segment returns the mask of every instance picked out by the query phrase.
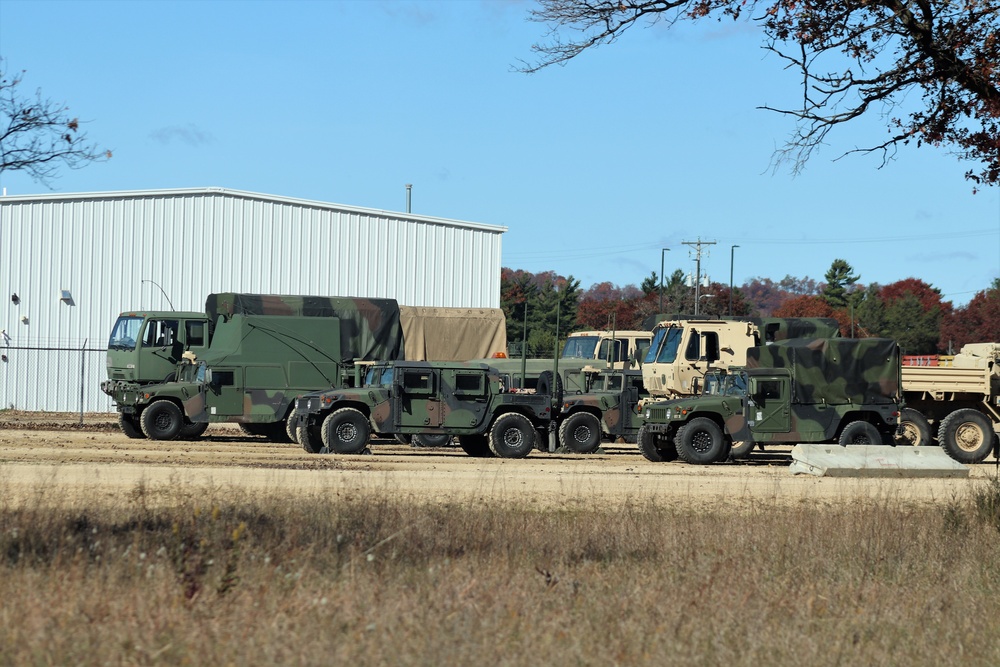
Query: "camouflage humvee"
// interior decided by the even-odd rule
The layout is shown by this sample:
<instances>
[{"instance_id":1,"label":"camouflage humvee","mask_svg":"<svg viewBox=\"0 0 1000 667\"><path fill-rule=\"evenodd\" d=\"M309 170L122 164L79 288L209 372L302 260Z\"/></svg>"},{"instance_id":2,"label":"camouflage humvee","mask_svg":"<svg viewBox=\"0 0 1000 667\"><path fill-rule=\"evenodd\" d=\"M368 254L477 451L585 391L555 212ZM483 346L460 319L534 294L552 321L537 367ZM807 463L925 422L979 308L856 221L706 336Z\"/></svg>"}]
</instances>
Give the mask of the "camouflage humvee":
<instances>
[{"instance_id":1,"label":"camouflage humvee","mask_svg":"<svg viewBox=\"0 0 1000 667\"><path fill-rule=\"evenodd\" d=\"M509 378L485 364L469 362L396 362L376 363L368 372L363 387L335 389L303 395L297 400L294 415L297 439L307 452L354 454L365 451L371 432L386 435L440 435L457 436L461 447L469 456L523 458L536 446L539 430L547 429L552 415L552 395L509 391Z\"/></svg>"},{"instance_id":2,"label":"camouflage humvee","mask_svg":"<svg viewBox=\"0 0 1000 667\"><path fill-rule=\"evenodd\" d=\"M565 380L566 390L562 399L557 417L559 444L577 453L594 453L605 439L613 441L620 437L633 444L641 424L639 409L640 402L649 396L643 386L641 370L631 370L599 369L587 367L581 370L567 372ZM573 391L572 386L581 386L581 390Z\"/></svg>"},{"instance_id":3,"label":"camouflage humvee","mask_svg":"<svg viewBox=\"0 0 1000 667\"><path fill-rule=\"evenodd\" d=\"M645 405L637 440L642 455L650 461L659 462L679 458L690 463L705 464L726 460L735 442L751 449L754 444L787 443L891 444L900 419L900 352L895 342L887 339L828 339L791 339L748 349L746 368L730 368L721 383L709 383L709 391L697 397L660 401Z\"/></svg>"}]
</instances>

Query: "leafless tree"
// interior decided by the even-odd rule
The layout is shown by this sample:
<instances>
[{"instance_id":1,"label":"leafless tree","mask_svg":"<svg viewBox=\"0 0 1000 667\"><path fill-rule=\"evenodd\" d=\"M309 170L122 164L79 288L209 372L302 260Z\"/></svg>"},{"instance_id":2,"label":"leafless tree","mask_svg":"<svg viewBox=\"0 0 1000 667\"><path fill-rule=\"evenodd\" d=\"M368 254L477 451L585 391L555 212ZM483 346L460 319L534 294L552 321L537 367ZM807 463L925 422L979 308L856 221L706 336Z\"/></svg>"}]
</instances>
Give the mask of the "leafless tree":
<instances>
[{"instance_id":1,"label":"leafless tree","mask_svg":"<svg viewBox=\"0 0 1000 667\"><path fill-rule=\"evenodd\" d=\"M776 54L801 78L802 102L793 108L760 107L795 118L797 127L785 145L774 154L775 165L787 164L797 173L834 128L868 113L884 119L888 134L842 153L880 153L883 165L894 157L899 146L912 142L943 147L974 166L964 175L976 184L1000 184L1000 0L538 0L540 7L530 12L530 19L550 26L545 42L532 47L537 59L518 68L528 74L554 64L563 64L592 47L613 43L636 24L666 24L714 17L718 20L751 18L763 30L763 48Z\"/></svg>"},{"instance_id":2,"label":"leafless tree","mask_svg":"<svg viewBox=\"0 0 1000 667\"><path fill-rule=\"evenodd\" d=\"M5 70L4 61L0 58L0 172L8 170L21 170L26 172L36 181L46 185L57 176L60 165L75 169L96 161L103 161L111 157L111 151L98 149L81 129L81 120L68 116L69 107L44 97L39 89L33 96L23 96L21 87L25 71L11 75Z\"/></svg>"}]
</instances>

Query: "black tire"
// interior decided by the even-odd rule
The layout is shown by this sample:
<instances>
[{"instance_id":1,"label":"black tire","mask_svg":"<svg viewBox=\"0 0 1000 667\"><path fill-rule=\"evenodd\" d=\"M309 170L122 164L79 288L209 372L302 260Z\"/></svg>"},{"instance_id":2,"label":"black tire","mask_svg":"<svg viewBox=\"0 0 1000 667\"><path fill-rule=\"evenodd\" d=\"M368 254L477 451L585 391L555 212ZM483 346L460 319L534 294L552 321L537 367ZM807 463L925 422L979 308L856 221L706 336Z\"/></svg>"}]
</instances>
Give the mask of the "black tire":
<instances>
[{"instance_id":1,"label":"black tire","mask_svg":"<svg viewBox=\"0 0 1000 667\"><path fill-rule=\"evenodd\" d=\"M704 465L714 463L725 459L728 455L725 436L717 423L708 418L700 417L693 419L683 426L679 428L674 440L679 458L691 464Z\"/></svg>"},{"instance_id":2,"label":"black tire","mask_svg":"<svg viewBox=\"0 0 1000 667\"><path fill-rule=\"evenodd\" d=\"M133 439L142 439L146 437L142 431L141 426L137 420L132 415L118 412L118 420L119 428L126 437Z\"/></svg>"},{"instance_id":3,"label":"black tire","mask_svg":"<svg viewBox=\"0 0 1000 667\"><path fill-rule=\"evenodd\" d=\"M988 457L993 448L995 434L990 420L978 410L968 408L955 411L942 420L938 434L938 442L954 460L968 464L981 462Z\"/></svg>"},{"instance_id":4,"label":"black tire","mask_svg":"<svg viewBox=\"0 0 1000 667\"><path fill-rule=\"evenodd\" d=\"M265 435L264 425L257 423L239 423L238 426L243 433L248 436L257 437Z\"/></svg>"},{"instance_id":5,"label":"black tire","mask_svg":"<svg viewBox=\"0 0 1000 667\"><path fill-rule=\"evenodd\" d=\"M483 434L458 435L459 444L462 450L469 456L480 458L487 458L494 457L494 452L490 449L488 436Z\"/></svg>"},{"instance_id":6,"label":"black tire","mask_svg":"<svg viewBox=\"0 0 1000 667\"><path fill-rule=\"evenodd\" d=\"M307 418L304 422L300 422L297 428L297 441L307 453L314 454L318 454L323 446L321 428L315 423L315 419L311 418Z\"/></svg>"},{"instance_id":7,"label":"black tire","mask_svg":"<svg viewBox=\"0 0 1000 667\"><path fill-rule=\"evenodd\" d=\"M290 443L298 444L298 440L296 424L297 422L294 411L284 420L286 437Z\"/></svg>"},{"instance_id":8,"label":"black tire","mask_svg":"<svg viewBox=\"0 0 1000 667\"><path fill-rule=\"evenodd\" d=\"M419 434L413 436L413 442L416 446L427 447L444 447L452 444L452 436L448 434Z\"/></svg>"},{"instance_id":9,"label":"black tire","mask_svg":"<svg viewBox=\"0 0 1000 667\"><path fill-rule=\"evenodd\" d=\"M180 431L184 421L183 414L177 405L167 399L160 399L155 401L142 411L140 418L140 426L146 437L155 440L172 440L176 438Z\"/></svg>"},{"instance_id":10,"label":"black tire","mask_svg":"<svg viewBox=\"0 0 1000 667\"><path fill-rule=\"evenodd\" d=\"M359 454L366 448L370 434L370 427L367 419L359 410L352 408L340 408L327 416L323 423L321 432L323 445L332 453L347 454Z\"/></svg>"},{"instance_id":11,"label":"black tire","mask_svg":"<svg viewBox=\"0 0 1000 667\"><path fill-rule=\"evenodd\" d=\"M756 444L754 440L747 440L737 443L733 443L728 456L733 459L748 459Z\"/></svg>"},{"instance_id":12,"label":"black tire","mask_svg":"<svg viewBox=\"0 0 1000 667\"><path fill-rule=\"evenodd\" d=\"M408 434L398 434L393 434L394 439L400 444L407 445L412 445L412 436Z\"/></svg>"},{"instance_id":13,"label":"black tire","mask_svg":"<svg viewBox=\"0 0 1000 667\"><path fill-rule=\"evenodd\" d=\"M184 419L185 422L179 431L178 438L184 440L194 440L200 438L208 428L209 424L206 422L195 423Z\"/></svg>"},{"instance_id":14,"label":"black tire","mask_svg":"<svg viewBox=\"0 0 1000 667\"><path fill-rule=\"evenodd\" d=\"M602 440L601 422L592 414L585 412L577 412L566 418L559 427L559 442L574 452L582 454L589 454L594 452L600 447Z\"/></svg>"},{"instance_id":15,"label":"black tire","mask_svg":"<svg viewBox=\"0 0 1000 667\"><path fill-rule=\"evenodd\" d=\"M552 371L547 370L540 373L536 383L536 394L551 395L554 403L557 407L555 412L558 413L558 406L561 406L563 397L563 388L561 376L557 375L554 376Z\"/></svg>"},{"instance_id":16,"label":"black tire","mask_svg":"<svg viewBox=\"0 0 1000 667\"><path fill-rule=\"evenodd\" d=\"M895 436L895 444L905 446L930 446L935 444L932 438L930 425L926 417L916 410L911 408L905 408L901 411L899 436Z\"/></svg>"},{"instance_id":17,"label":"black tire","mask_svg":"<svg viewBox=\"0 0 1000 667\"><path fill-rule=\"evenodd\" d=\"M674 461L678 458L676 448L674 443L660 436L649 431L645 424L640 428L636 437L636 442L641 453L647 460L657 463Z\"/></svg>"},{"instance_id":18,"label":"black tire","mask_svg":"<svg viewBox=\"0 0 1000 667\"><path fill-rule=\"evenodd\" d=\"M489 447L496 456L503 458L523 458L527 456L535 445L536 434L533 425L526 417L518 413L506 413L499 416L492 425L489 436Z\"/></svg>"},{"instance_id":19,"label":"black tire","mask_svg":"<svg viewBox=\"0 0 1000 667\"><path fill-rule=\"evenodd\" d=\"M873 424L863 421L855 421L847 424L839 436L838 443L843 446L852 445L883 445L882 437L878 430Z\"/></svg>"}]
</instances>

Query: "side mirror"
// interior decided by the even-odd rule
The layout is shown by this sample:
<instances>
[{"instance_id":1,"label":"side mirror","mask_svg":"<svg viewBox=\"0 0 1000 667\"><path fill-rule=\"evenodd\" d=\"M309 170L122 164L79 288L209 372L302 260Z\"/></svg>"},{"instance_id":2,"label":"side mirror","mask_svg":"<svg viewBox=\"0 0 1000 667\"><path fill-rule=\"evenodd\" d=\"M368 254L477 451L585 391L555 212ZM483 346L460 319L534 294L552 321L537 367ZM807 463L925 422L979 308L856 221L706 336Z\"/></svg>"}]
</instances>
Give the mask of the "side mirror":
<instances>
[{"instance_id":1,"label":"side mirror","mask_svg":"<svg viewBox=\"0 0 1000 667\"><path fill-rule=\"evenodd\" d=\"M205 372L205 383L211 385L213 382L213 373L211 368L207 368Z\"/></svg>"}]
</instances>

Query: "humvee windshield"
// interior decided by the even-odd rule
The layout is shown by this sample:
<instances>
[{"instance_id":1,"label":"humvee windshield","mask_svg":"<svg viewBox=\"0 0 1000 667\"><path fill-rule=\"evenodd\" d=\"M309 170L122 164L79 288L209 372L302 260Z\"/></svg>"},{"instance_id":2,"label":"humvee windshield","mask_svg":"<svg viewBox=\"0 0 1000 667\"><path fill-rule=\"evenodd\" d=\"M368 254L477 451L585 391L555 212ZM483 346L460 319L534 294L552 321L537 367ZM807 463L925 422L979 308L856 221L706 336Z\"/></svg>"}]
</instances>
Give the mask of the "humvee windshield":
<instances>
[{"instance_id":1,"label":"humvee windshield","mask_svg":"<svg viewBox=\"0 0 1000 667\"><path fill-rule=\"evenodd\" d=\"M130 316L120 316L114 325L108 345L108 349L125 350L134 350L138 339L140 329L144 320L144 317Z\"/></svg>"},{"instance_id":2,"label":"humvee windshield","mask_svg":"<svg viewBox=\"0 0 1000 667\"><path fill-rule=\"evenodd\" d=\"M392 385L393 373L393 367L373 366L367 372L363 384L365 386L381 386L383 387Z\"/></svg>"}]
</instances>

